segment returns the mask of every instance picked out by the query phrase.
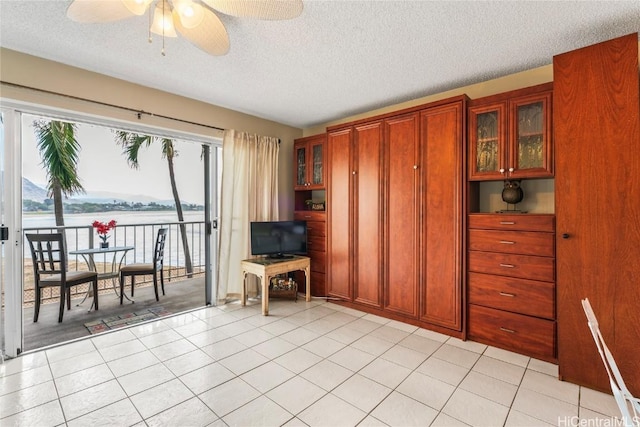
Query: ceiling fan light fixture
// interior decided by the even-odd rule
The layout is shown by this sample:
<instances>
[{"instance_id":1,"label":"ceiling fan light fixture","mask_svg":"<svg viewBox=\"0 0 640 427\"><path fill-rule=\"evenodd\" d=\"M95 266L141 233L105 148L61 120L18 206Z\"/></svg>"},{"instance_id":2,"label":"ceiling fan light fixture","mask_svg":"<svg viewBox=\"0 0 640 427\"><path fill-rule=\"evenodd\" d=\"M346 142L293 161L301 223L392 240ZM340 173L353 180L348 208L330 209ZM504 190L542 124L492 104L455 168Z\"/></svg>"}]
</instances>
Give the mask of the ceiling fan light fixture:
<instances>
[{"instance_id":1,"label":"ceiling fan light fixture","mask_svg":"<svg viewBox=\"0 0 640 427\"><path fill-rule=\"evenodd\" d=\"M153 33L166 37L177 37L177 35L173 22L171 9L166 0L157 3L154 13L153 20L150 30Z\"/></svg>"},{"instance_id":2,"label":"ceiling fan light fixture","mask_svg":"<svg viewBox=\"0 0 640 427\"><path fill-rule=\"evenodd\" d=\"M179 19L183 27L191 29L196 27L201 24L204 18L204 11L201 5L190 0L174 0L173 3L174 7L173 11L174 19Z\"/></svg>"},{"instance_id":3,"label":"ceiling fan light fixture","mask_svg":"<svg viewBox=\"0 0 640 427\"><path fill-rule=\"evenodd\" d=\"M132 13L139 16L143 15L153 0L121 0L128 10Z\"/></svg>"}]
</instances>

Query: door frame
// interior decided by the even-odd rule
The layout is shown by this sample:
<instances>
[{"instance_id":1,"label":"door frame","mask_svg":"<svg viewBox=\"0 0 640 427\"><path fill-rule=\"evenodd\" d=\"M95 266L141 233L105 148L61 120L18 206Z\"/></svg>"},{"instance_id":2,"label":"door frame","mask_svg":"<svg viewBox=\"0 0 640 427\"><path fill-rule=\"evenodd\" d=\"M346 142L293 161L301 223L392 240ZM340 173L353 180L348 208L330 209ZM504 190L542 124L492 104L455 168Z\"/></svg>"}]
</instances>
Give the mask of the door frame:
<instances>
[{"instance_id":1,"label":"door frame","mask_svg":"<svg viewBox=\"0 0 640 427\"><path fill-rule=\"evenodd\" d=\"M3 187L0 191L0 196L2 207L2 220L9 231L9 239L3 243L3 259L5 267L0 279L5 290L5 309L2 327L4 335L4 339L2 351L9 357L16 357L21 353L23 345L23 324L22 293L23 263L17 261L22 259L23 244L22 235L22 185L20 185L22 174L21 166L22 162L21 143L21 114L12 108L2 106L4 134L4 164L2 169L4 172Z\"/></svg>"}]
</instances>

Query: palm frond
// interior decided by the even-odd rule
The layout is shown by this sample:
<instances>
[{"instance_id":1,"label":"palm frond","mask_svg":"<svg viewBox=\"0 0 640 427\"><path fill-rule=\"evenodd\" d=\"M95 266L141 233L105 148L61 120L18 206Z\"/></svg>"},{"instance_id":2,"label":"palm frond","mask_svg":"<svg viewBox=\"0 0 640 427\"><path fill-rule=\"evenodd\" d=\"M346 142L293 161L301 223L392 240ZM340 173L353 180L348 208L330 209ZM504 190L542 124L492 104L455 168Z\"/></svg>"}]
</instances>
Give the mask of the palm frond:
<instances>
[{"instance_id":1,"label":"palm frond","mask_svg":"<svg viewBox=\"0 0 640 427\"><path fill-rule=\"evenodd\" d=\"M52 194L54 183L58 183L63 194L68 197L72 195L85 192L78 175L77 165L81 148L75 136L76 125L71 123L56 121L48 121L40 120L33 123L37 138L37 147L42 158L42 164L47 171L48 181L48 191Z\"/></svg>"}]
</instances>

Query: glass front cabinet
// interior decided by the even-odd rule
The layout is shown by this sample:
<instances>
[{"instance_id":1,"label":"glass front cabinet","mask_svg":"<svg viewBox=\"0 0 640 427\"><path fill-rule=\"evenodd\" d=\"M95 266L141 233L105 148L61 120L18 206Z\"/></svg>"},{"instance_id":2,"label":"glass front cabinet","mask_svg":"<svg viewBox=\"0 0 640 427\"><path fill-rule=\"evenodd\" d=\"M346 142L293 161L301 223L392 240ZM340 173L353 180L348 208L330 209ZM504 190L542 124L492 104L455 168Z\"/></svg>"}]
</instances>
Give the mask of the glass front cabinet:
<instances>
[{"instance_id":1,"label":"glass front cabinet","mask_svg":"<svg viewBox=\"0 0 640 427\"><path fill-rule=\"evenodd\" d=\"M294 157L295 173L294 190L303 190L324 189L325 183L324 153L325 139L325 134L305 138L297 139L294 144Z\"/></svg>"},{"instance_id":2,"label":"glass front cabinet","mask_svg":"<svg viewBox=\"0 0 640 427\"><path fill-rule=\"evenodd\" d=\"M476 102L469 109L469 179L475 181L530 178L544 178L553 177L553 168L551 130L551 110L552 90L496 101L494 96L491 103Z\"/></svg>"}]
</instances>

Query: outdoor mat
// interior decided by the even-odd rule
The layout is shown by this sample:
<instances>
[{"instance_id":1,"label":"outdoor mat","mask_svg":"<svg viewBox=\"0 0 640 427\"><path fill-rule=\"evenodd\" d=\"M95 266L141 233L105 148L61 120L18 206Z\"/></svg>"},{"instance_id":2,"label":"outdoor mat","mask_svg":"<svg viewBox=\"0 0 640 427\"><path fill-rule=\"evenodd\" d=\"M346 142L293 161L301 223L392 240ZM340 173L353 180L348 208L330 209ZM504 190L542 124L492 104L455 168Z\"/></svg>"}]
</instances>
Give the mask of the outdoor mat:
<instances>
[{"instance_id":1,"label":"outdoor mat","mask_svg":"<svg viewBox=\"0 0 640 427\"><path fill-rule=\"evenodd\" d=\"M162 307L154 307L139 311L110 317L86 323L84 325L91 334L95 334L106 331L124 327L145 321L173 314L171 312L166 310Z\"/></svg>"}]
</instances>

